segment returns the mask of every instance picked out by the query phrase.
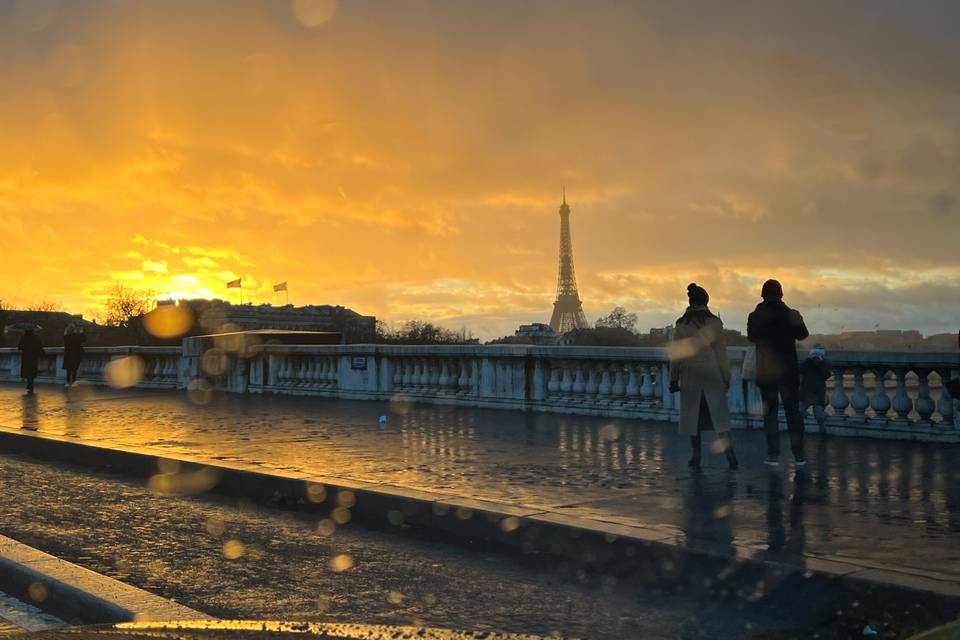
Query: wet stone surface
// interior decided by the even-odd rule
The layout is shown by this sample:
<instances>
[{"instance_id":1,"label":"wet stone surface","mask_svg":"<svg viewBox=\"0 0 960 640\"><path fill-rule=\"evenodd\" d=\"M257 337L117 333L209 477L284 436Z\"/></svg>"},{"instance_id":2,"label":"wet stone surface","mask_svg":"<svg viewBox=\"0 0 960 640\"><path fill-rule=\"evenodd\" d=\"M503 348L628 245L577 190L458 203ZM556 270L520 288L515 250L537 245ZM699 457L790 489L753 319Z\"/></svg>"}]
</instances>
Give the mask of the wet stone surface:
<instances>
[{"instance_id":1,"label":"wet stone surface","mask_svg":"<svg viewBox=\"0 0 960 640\"><path fill-rule=\"evenodd\" d=\"M772 473L763 466L764 440L760 431L738 431L733 434L742 469L728 473L722 456L710 452L711 435L704 437L704 472L692 474L686 467L690 444L670 424L398 403L261 396L214 396L208 404L193 404L184 393L42 387L36 397L25 399L14 385L0 387L0 425L162 453L253 464L266 470L293 471L391 484L554 511L587 518L655 528L681 546L705 541L737 549L749 556L806 566L823 559L854 563L853 568L872 567L960 582L960 446L821 436L808 437L808 468L798 474L784 455L782 468Z\"/></svg>"},{"instance_id":2,"label":"wet stone surface","mask_svg":"<svg viewBox=\"0 0 960 640\"><path fill-rule=\"evenodd\" d=\"M65 559L213 615L248 618L272 618L391 624L417 624L474 630L480 629L599 638L730 638L806 636L810 621L792 619L790 609L761 602L749 604L697 599L679 593L662 593L640 588L605 575L573 575L548 561L507 557L491 549L403 529L372 530L353 524L326 529L316 518L211 496L181 497L154 495L142 483L122 477L10 455L0 455L0 532Z\"/></svg>"}]
</instances>

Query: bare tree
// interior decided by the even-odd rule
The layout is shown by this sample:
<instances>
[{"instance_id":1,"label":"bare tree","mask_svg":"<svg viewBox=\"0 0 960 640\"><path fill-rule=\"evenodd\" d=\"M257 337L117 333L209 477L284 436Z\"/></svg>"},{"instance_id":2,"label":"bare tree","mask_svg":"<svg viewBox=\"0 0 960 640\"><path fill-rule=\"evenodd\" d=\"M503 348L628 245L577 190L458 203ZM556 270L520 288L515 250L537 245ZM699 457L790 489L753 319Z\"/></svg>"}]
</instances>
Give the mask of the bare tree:
<instances>
[{"instance_id":1,"label":"bare tree","mask_svg":"<svg viewBox=\"0 0 960 640\"><path fill-rule=\"evenodd\" d=\"M154 292L148 289L132 289L118 283L112 288L105 304L106 310L105 325L127 327L131 317L141 316L151 310L154 305Z\"/></svg>"},{"instance_id":2,"label":"bare tree","mask_svg":"<svg viewBox=\"0 0 960 640\"><path fill-rule=\"evenodd\" d=\"M429 322L418 320L410 320L405 322L398 328L390 328L384 323L377 321L377 340L382 343L403 344L458 344L463 342L466 337L448 329L436 326Z\"/></svg>"},{"instance_id":3,"label":"bare tree","mask_svg":"<svg viewBox=\"0 0 960 640\"><path fill-rule=\"evenodd\" d=\"M46 300L42 300L29 305L24 309L27 311L36 311L45 312L62 311L63 309L62 305L56 301Z\"/></svg>"},{"instance_id":4,"label":"bare tree","mask_svg":"<svg viewBox=\"0 0 960 640\"><path fill-rule=\"evenodd\" d=\"M596 328L611 328L624 329L635 334L638 321L638 317L636 313L628 313L625 308L621 306L617 306L606 316L599 318L596 322Z\"/></svg>"}]
</instances>

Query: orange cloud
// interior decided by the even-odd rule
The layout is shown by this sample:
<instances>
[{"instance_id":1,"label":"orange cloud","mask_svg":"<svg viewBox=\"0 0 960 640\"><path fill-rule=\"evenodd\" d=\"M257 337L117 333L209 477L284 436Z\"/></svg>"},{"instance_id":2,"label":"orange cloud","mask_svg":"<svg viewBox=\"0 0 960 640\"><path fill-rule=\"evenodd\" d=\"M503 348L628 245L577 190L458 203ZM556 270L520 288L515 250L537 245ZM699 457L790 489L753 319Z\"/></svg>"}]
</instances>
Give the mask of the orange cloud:
<instances>
[{"instance_id":1,"label":"orange cloud","mask_svg":"<svg viewBox=\"0 0 960 640\"><path fill-rule=\"evenodd\" d=\"M816 310L821 329L877 324L953 331L957 314L955 225L960 148L957 42L937 26L959 10L949 3L880 9L866 0L822 7L755 4L740 12L721 11L715 3L569 3L540 0L483 3L209 2L178 5L145 2L31 3L0 3L0 243L0 298L18 305L53 298L71 310L98 316L109 284L118 280L168 296L230 296L224 282L242 276L246 300L273 302L272 283L289 280L292 303L341 303L392 321L423 316L491 337L549 315L555 285L560 187L565 183L573 211L573 241L581 293L591 319L620 304L639 312L643 326L667 324L682 311L688 281L704 283L728 324L741 325L763 278L779 275L795 303Z\"/></svg>"}]
</instances>

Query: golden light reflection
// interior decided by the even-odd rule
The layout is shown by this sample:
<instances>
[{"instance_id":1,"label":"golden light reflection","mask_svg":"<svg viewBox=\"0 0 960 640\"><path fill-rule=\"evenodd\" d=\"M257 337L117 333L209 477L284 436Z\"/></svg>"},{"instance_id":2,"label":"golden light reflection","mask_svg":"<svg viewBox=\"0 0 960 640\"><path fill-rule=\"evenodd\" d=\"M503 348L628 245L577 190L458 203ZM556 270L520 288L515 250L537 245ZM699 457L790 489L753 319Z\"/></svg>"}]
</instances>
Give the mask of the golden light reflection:
<instances>
[{"instance_id":1,"label":"golden light reflection","mask_svg":"<svg viewBox=\"0 0 960 640\"><path fill-rule=\"evenodd\" d=\"M229 560L235 560L243 557L246 553L246 548L244 544L238 540L234 539L225 541L222 547L222 552L224 557Z\"/></svg>"},{"instance_id":2,"label":"golden light reflection","mask_svg":"<svg viewBox=\"0 0 960 640\"><path fill-rule=\"evenodd\" d=\"M314 503L321 503L325 501L327 496L327 491L324 484L308 482L306 488L306 496L308 501Z\"/></svg>"},{"instance_id":3,"label":"golden light reflection","mask_svg":"<svg viewBox=\"0 0 960 640\"><path fill-rule=\"evenodd\" d=\"M225 351L216 347L207 350L202 354L201 361L201 368L204 373L211 376L218 376L224 374L228 367L228 359Z\"/></svg>"},{"instance_id":4,"label":"golden light reflection","mask_svg":"<svg viewBox=\"0 0 960 640\"><path fill-rule=\"evenodd\" d=\"M127 388L135 386L142 380L144 372L144 362L139 356L133 355L111 360L104 368L104 376L107 382L111 387L118 388Z\"/></svg>"},{"instance_id":5,"label":"golden light reflection","mask_svg":"<svg viewBox=\"0 0 960 640\"><path fill-rule=\"evenodd\" d=\"M355 565L353 557L348 554L340 554L333 557L330 562L331 569L335 572L341 572L346 571L354 567Z\"/></svg>"},{"instance_id":6,"label":"golden light reflection","mask_svg":"<svg viewBox=\"0 0 960 640\"><path fill-rule=\"evenodd\" d=\"M298 21L304 26L310 28L316 28L325 24L331 20L337 12L339 5L338 0L291 0L291 6L293 13Z\"/></svg>"},{"instance_id":7,"label":"golden light reflection","mask_svg":"<svg viewBox=\"0 0 960 640\"><path fill-rule=\"evenodd\" d=\"M226 529L226 524L223 518L216 515L211 515L207 520L206 525L206 529L209 534L215 537L218 537L224 534Z\"/></svg>"},{"instance_id":8,"label":"golden light reflection","mask_svg":"<svg viewBox=\"0 0 960 640\"><path fill-rule=\"evenodd\" d=\"M193 318L189 308L180 305L167 304L158 306L144 316L144 328L152 335L159 338L172 338L179 337L187 333L193 325Z\"/></svg>"},{"instance_id":9,"label":"golden light reflection","mask_svg":"<svg viewBox=\"0 0 960 640\"><path fill-rule=\"evenodd\" d=\"M333 534L336 528L336 524L333 520L329 519L322 519L317 526L317 530L318 534L325 537Z\"/></svg>"},{"instance_id":10,"label":"golden light reflection","mask_svg":"<svg viewBox=\"0 0 960 640\"><path fill-rule=\"evenodd\" d=\"M331 511L330 517L337 525L343 525L350 522L352 515L350 509L340 506L338 506Z\"/></svg>"},{"instance_id":11,"label":"golden light reflection","mask_svg":"<svg viewBox=\"0 0 960 640\"><path fill-rule=\"evenodd\" d=\"M45 585L39 582L32 582L28 588L28 594L32 601L36 603L42 603L48 598L48 591Z\"/></svg>"}]
</instances>

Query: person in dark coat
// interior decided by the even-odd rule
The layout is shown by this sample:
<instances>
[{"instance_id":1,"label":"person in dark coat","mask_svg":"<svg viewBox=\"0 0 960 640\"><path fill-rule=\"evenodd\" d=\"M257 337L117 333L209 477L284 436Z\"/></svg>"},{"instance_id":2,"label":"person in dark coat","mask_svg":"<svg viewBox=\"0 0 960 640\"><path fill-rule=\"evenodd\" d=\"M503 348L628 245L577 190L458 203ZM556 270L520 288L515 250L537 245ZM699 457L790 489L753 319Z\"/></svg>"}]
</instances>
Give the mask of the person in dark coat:
<instances>
[{"instance_id":1,"label":"person in dark coat","mask_svg":"<svg viewBox=\"0 0 960 640\"><path fill-rule=\"evenodd\" d=\"M748 340L756 345L756 380L763 403L763 419L767 442L767 457L764 463L770 466L779 466L780 443L778 417L779 402L782 398L795 463L800 467L806 464L803 447L804 432L803 421L799 408L799 367L796 350L796 341L805 339L809 333L799 312L790 308L782 301L783 291L780 282L770 279L763 284L761 295L763 300L749 316L747 326Z\"/></svg>"},{"instance_id":2,"label":"person in dark coat","mask_svg":"<svg viewBox=\"0 0 960 640\"><path fill-rule=\"evenodd\" d=\"M822 345L816 344L810 351L809 355L800 365L801 382L800 387L800 399L801 405L800 410L802 417L810 407L822 434L825 430L826 415L825 411L826 395L826 382L832 375L826 360L826 354Z\"/></svg>"},{"instance_id":3,"label":"person in dark coat","mask_svg":"<svg viewBox=\"0 0 960 640\"><path fill-rule=\"evenodd\" d=\"M71 323L67 327L64 334L64 352L62 368L66 371L66 382L65 386L68 387L75 383L77 379L77 374L84 352L83 343L86 339L86 335L83 332L75 323Z\"/></svg>"},{"instance_id":4,"label":"person in dark coat","mask_svg":"<svg viewBox=\"0 0 960 640\"><path fill-rule=\"evenodd\" d=\"M722 321L708 309L709 295L705 289L693 283L687 287L689 306L682 317L677 320L671 350L670 391L680 393L679 432L690 436L693 454L688 464L692 469L699 469L701 461L701 433L714 430L720 449L725 453L730 469L736 469L738 465L729 434L730 422L726 394L730 385L730 369Z\"/></svg>"},{"instance_id":5,"label":"person in dark coat","mask_svg":"<svg viewBox=\"0 0 960 640\"><path fill-rule=\"evenodd\" d=\"M44 354L44 351L41 339L36 335L33 329L26 329L18 344L18 349L21 353L21 378L27 381L26 390L27 395L34 395L34 381L38 373L39 358Z\"/></svg>"}]
</instances>

